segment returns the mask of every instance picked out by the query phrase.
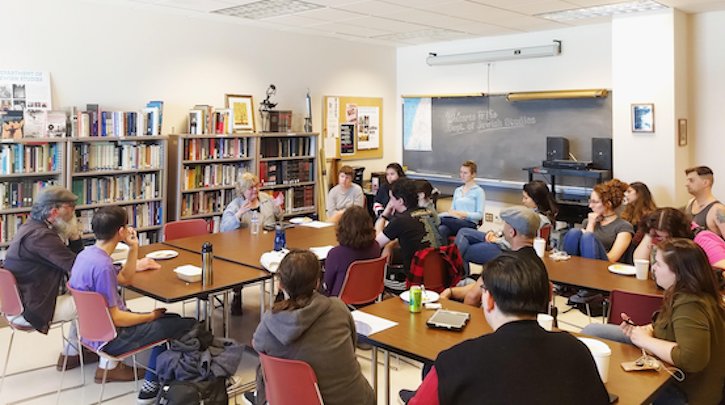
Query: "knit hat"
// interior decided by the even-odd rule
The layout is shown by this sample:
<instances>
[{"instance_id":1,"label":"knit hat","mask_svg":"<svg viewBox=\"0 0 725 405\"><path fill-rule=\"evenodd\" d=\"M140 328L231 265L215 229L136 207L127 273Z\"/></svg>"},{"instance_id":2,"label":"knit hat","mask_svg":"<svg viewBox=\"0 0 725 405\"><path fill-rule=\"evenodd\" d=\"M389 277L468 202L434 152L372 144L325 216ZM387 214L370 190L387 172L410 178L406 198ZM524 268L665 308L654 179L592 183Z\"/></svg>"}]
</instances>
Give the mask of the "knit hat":
<instances>
[{"instance_id":1,"label":"knit hat","mask_svg":"<svg viewBox=\"0 0 725 405\"><path fill-rule=\"evenodd\" d=\"M540 216L530 208L522 207L511 207L500 212L501 219L508 224L520 234L530 237L535 237L540 225Z\"/></svg>"}]
</instances>

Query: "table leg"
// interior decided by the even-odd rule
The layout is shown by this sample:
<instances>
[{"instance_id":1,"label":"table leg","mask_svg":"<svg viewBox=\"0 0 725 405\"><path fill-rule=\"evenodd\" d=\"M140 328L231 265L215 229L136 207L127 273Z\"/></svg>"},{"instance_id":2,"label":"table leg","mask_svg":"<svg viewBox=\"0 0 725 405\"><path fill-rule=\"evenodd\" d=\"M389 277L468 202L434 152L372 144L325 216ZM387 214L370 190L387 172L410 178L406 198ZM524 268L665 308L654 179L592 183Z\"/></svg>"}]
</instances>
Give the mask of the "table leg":
<instances>
[{"instance_id":1,"label":"table leg","mask_svg":"<svg viewBox=\"0 0 725 405\"><path fill-rule=\"evenodd\" d=\"M274 293L274 289L275 283L274 278L273 276L270 280L270 290L269 303L270 309L274 304L275 295Z\"/></svg>"},{"instance_id":2,"label":"table leg","mask_svg":"<svg viewBox=\"0 0 725 405\"><path fill-rule=\"evenodd\" d=\"M213 302L214 296L209 294L208 299L205 303L204 309L205 313L205 317L207 321L207 329L212 332L213 332L213 326L212 328L213 318L213 309L214 305Z\"/></svg>"},{"instance_id":3,"label":"table leg","mask_svg":"<svg viewBox=\"0 0 725 405\"><path fill-rule=\"evenodd\" d=\"M265 286L266 283L263 279L260 283L259 306L260 304L260 320L264 313L265 309L265 295L266 291Z\"/></svg>"},{"instance_id":4,"label":"table leg","mask_svg":"<svg viewBox=\"0 0 725 405\"><path fill-rule=\"evenodd\" d=\"M371 355L371 381L373 389L375 394L375 398L377 398L378 390L378 377L377 368L378 350L376 346L372 346Z\"/></svg>"},{"instance_id":5,"label":"table leg","mask_svg":"<svg viewBox=\"0 0 725 405\"><path fill-rule=\"evenodd\" d=\"M229 290L223 292L222 316L223 320L224 336L225 338L229 338L229 321L230 323L229 314Z\"/></svg>"},{"instance_id":6,"label":"table leg","mask_svg":"<svg viewBox=\"0 0 725 405\"><path fill-rule=\"evenodd\" d=\"M384 356L384 389L385 405L389 405L391 400L390 391L390 352L386 350Z\"/></svg>"}]
</instances>

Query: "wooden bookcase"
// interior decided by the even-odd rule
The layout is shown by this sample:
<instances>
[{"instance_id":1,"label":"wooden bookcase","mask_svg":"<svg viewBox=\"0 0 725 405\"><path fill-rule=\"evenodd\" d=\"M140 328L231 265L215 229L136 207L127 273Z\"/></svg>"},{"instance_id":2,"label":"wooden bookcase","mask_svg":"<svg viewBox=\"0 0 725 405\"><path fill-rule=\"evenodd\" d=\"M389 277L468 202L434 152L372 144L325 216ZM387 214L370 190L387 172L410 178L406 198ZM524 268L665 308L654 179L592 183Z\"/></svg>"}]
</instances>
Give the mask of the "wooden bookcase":
<instances>
[{"instance_id":1,"label":"wooden bookcase","mask_svg":"<svg viewBox=\"0 0 725 405\"><path fill-rule=\"evenodd\" d=\"M170 218L177 220L203 218L212 224L212 230L218 231L219 225L224 208L235 198L237 180L240 175L247 171L255 172L256 148L256 137L251 134L211 134L197 135L183 134L170 136L169 178Z\"/></svg>"},{"instance_id":2,"label":"wooden bookcase","mask_svg":"<svg viewBox=\"0 0 725 405\"><path fill-rule=\"evenodd\" d=\"M66 138L24 138L16 140L1 140L0 145L0 249L6 248L18 229L27 219L37 195L45 186L54 185L65 186L65 168Z\"/></svg>"},{"instance_id":3,"label":"wooden bookcase","mask_svg":"<svg viewBox=\"0 0 725 405\"><path fill-rule=\"evenodd\" d=\"M83 227L83 239L94 239L90 223L95 210L105 205L119 205L129 212L129 224L138 230L140 244L153 243L161 240L162 229L166 219L168 136L130 136L128 137L93 137L69 138L67 143L66 186L80 198L75 210Z\"/></svg>"}]
</instances>

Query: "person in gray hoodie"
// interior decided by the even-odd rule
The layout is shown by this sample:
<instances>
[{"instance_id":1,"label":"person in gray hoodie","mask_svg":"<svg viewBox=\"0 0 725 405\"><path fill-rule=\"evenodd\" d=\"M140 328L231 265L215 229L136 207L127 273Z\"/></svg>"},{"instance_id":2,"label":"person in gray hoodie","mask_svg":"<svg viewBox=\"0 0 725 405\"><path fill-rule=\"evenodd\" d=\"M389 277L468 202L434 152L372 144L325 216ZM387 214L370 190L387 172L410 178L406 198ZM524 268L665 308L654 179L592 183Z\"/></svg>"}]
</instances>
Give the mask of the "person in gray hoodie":
<instances>
[{"instance_id":1,"label":"person in gray hoodie","mask_svg":"<svg viewBox=\"0 0 725 405\"><path fill-rule=\"evenodd\" d=\"M375 404L374 391L361 372L360 366L355 356L356 338L355 324L349 311L342 301L334 297L327 297L317 292L319 286L321 271L318 259L312 252L305 250L291 250L280 263L277 274L285 299L278 302L263 317L253 336L253 346L257 351L276 357L303 361L309 364L315 372L322 397L325 405ZM265 403L265 387L260 368L258 369L256 404L261 405Z\"/></svg>"}]
</instances>

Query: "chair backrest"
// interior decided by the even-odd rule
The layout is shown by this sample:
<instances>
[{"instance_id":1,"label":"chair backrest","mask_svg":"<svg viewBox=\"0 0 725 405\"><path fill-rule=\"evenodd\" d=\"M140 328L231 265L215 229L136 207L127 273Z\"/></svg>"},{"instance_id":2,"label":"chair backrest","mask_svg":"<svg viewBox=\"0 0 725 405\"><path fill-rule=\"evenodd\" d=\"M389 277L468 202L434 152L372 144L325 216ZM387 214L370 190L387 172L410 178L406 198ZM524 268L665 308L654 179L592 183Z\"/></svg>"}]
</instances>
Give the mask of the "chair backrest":
<instances>
[{"instance_id":1,"label":"chair backrest","mask_svg":"<svg viewBox=\"0 0 725 405\"><path fill-rule=\"evenodd\" d=\"M545 240L546 241L546 245L549 246L549 244L551 232L553 228L552 224L547 224L545 225L539 229L539 237Z\"/></svg>"},{"instance_id":2,"label":"chair backrest","mask_svg":"<svg viewBox=\"0 0 725 405\"><path fill-rule=\"evenodd\" d=\"M17 285L16 279L12 273L6 269L0 267L0 312L7 317L23 315L22 314L24 310Z\"/></svg>"},{"instance_id":3,"label":"chair backrest","mask_svg":"<svg viewBox=\"0 0 725 405\"><path fill-rule=\"evenodd\" d=\"M68 285L75 304L78 318L79 326L78 332L81 337L87 340L107 342L113 340L116 336L116 330L109 312L107 306L106 302L102 295L96 292L81 291L72 288Z\"/></svg>"},{"instance_id":4,"label":"chair backrest","mask_svg":"<svg viewBox=\"0 0 725 405\"><path fill-rule=\"evenodd\" d=\"M642 294L613 290L610 295L610 308L609 312L608 323L613 324L619 324L622 322L621 313L623 312L627 314L635 324L640 325L650 324L652 320L652 314L659 309L660 309L663 303L663 297L655 295Z\"/></svg>"},{"instance_id":5,"label":"chair backrest","mask_svg":"<svg viewBox=\"0 0 725 405\"><path fill-rule=\"evenodd\" d=\"M208 234L209 230L208 223L203 219L197 218L199 219L182 220L165 223L163 232L164 234L164 240L171 240L194 236Z\"/></svg>"},{"instance_id":6,"label":"chair backrest","mask_svg":"<svg viewBox=\"0 0 725 405\"><path fill-rule=\"evenodd\" d=\"M423 268L423 284L427 290L430 290L440 292L447 288L446 281L446 277L447 273L446 264L439 250L434 250L427 254L422 264Z\"/></svg>"},{"instance_id":7,"label":"chair backrest","mask_svg":"<svg viewBox=\"0 0 725 405\"><path fill-rule=\"evenodd\" d=\"M373 302L381 295L384 289L384 281L387 256L366 260L361 260L351 263L347 271L339 296L342 301L349 305L359 305Z\"/></svg>"},{"instance_id":8,"label":"chair backrest","mask_svg":"<svg viewBox=\"0 0 725 405\"><path fill-rule=\"evenodd\" d=\"M323 401L318 387L316 375L310 365L303 361L278 358L260 352L259 355L265 382L265 390L267 402L274 405L322 405Z\"/></svg>"}]
</instances>

